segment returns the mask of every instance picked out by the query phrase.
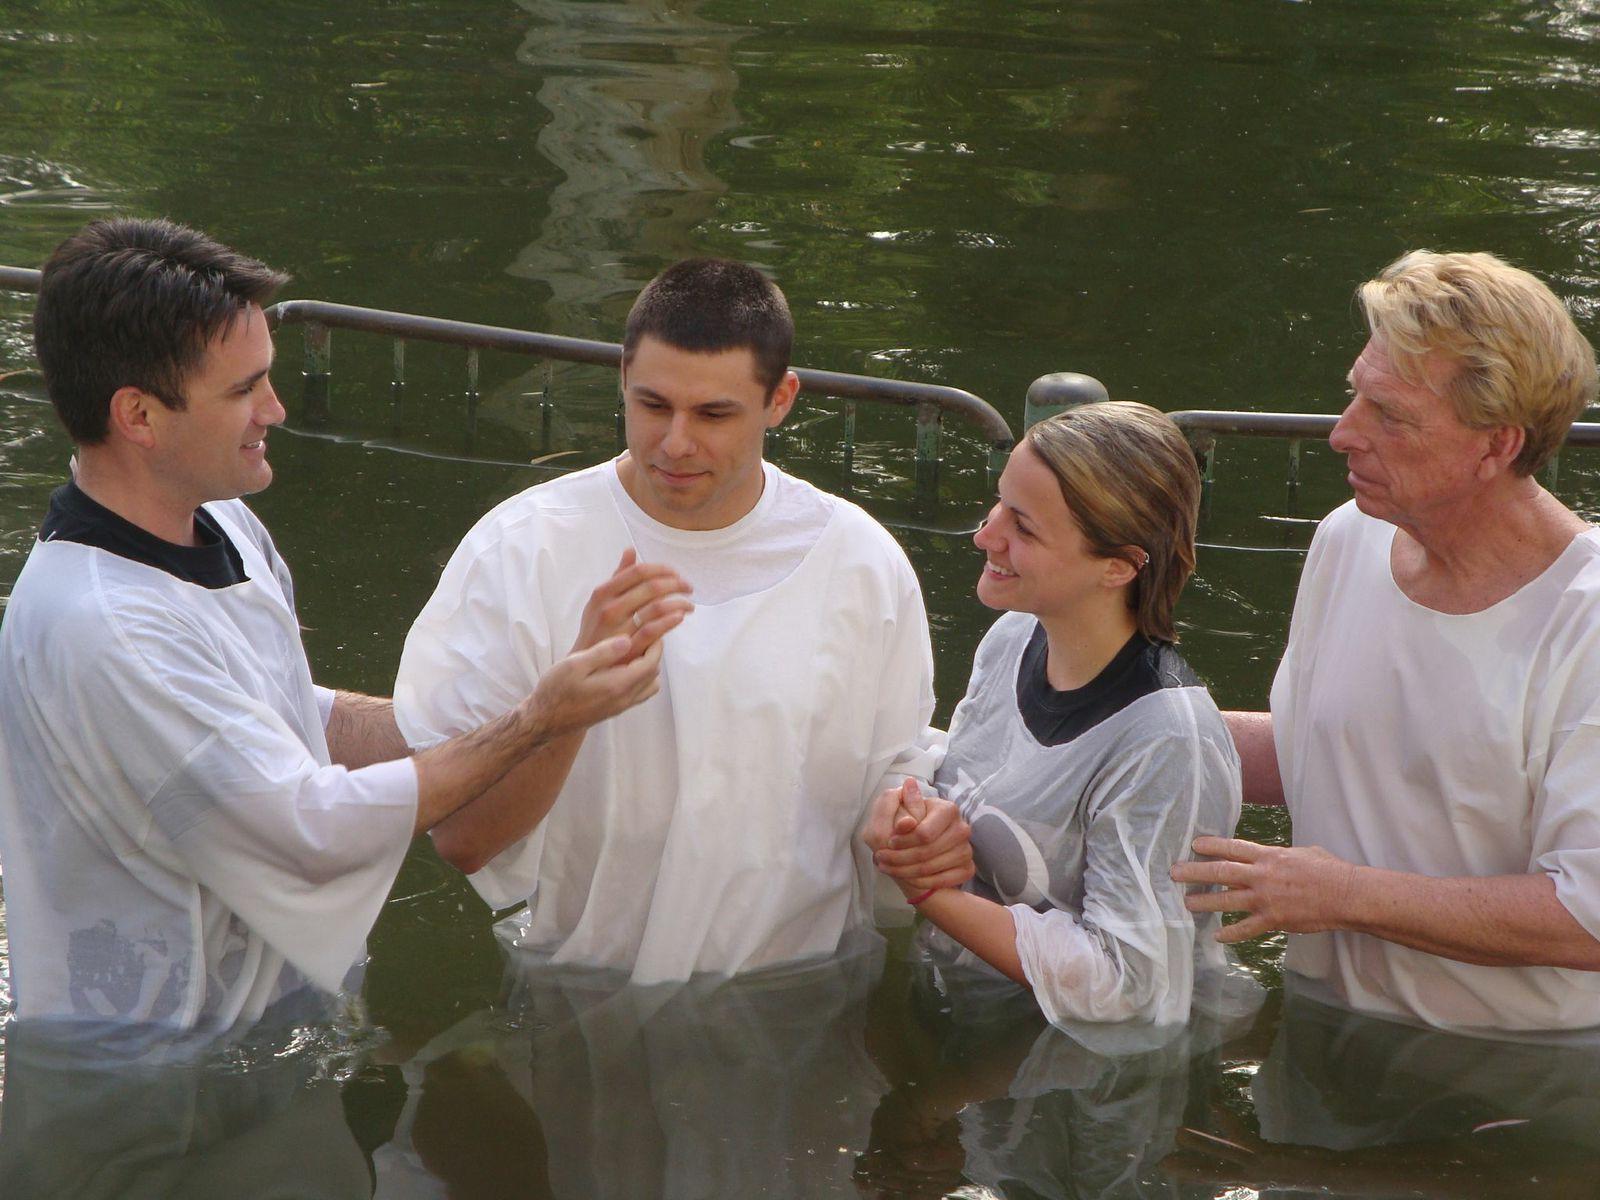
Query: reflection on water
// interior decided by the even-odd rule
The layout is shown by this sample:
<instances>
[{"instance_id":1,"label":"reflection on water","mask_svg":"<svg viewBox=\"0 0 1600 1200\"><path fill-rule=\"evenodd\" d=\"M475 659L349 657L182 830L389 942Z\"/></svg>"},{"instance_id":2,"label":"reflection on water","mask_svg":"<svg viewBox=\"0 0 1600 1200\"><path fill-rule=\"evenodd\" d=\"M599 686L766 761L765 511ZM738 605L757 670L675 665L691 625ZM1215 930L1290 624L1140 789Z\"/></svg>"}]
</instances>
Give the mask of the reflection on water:
<instances>
[{"instance_id":1,"label":"reflection on water","mask_svg":"<svg viewBox=\"0 0 1600 1200\"><path fill-rule=\"evenodd\" d=\"M864 1032L867 999L883 964L881 940L869 934L852 953L813 967L757 972L733 981L642 988L620 985L618 978L551 968L512 955L504 1006L475 1014L422 1047L403 1067L410 1091L393 1143L377 1155L381 1195L491 1198L514 1194L572 1198L732 1196L804 1197L849 1194L854 1156L866 1143L871 1114L887 1083L867 1053Z\"/></svg>"},{"instance_id":2,"label":"reflection on water","mask_svg":"<svg viewBox=\"0 0 1600 1200\"><path fill-rule=\"evenodd\" d=\"M1592 1195L1600 1164L1600 1096L1594 1084L1600 1069L1600 1042L1592 1032L1534 1042L1503 1042L1458 1036L1360 1016L1319 1003L1290 987L1284 995L1282 1018L1265 1056L1247 1040L1223 1051L1230 1070L1253 1076L1251 1091L1260 1135L1225 1105L1213 1105L1180 1134L1181 1151L1165 1165L1170 1176L1196 1182L1254 1188L1312 1189L1342 1195L1424 1194L1441 1197Z\"/></svg>"},{"instance_id":3,"label":"reflection on water","mask_svg":"<svg viewBox=\"0 0 1600 1200\"><path fill-rule=\"evenodd\" d=\"M705 151L711 140L738 124L731 98L738 81L731 54L743 31L698 17L699 4L665 0L596 3L591 0L518 0L534 20L516 56L540 78L538 99L551 115L537 137L538 150L564 177L547 191L536 239L522 250L508 270L552 292L546 308L553 329L591 337L598 317L621 317L613 300L630 299L661 265L698 251L693 229L712 212L726 185L706 168ZM619 340L609 328L605 340Z\"/></svg>"},{"instance_id":4,"label":"reflection on water","mask_svg":"<svg viewBox=\"0 0 1600 1200\"><path fill-rule=\"evenodd\" d=\"M372 1195L367 1156L350 1132L341 1097L341 1048L333 1034L312 1029L220 1048L171 1043L166 1035L130 1030L94 1030L65 1024L18 1022L5 1031L6 1082L0 1109L0 1177L7 1195L39 1200L168 1200L227 1197L231 1200L290 1196L312 1200L351 1200Z\"/></svg>"}]
</instances>

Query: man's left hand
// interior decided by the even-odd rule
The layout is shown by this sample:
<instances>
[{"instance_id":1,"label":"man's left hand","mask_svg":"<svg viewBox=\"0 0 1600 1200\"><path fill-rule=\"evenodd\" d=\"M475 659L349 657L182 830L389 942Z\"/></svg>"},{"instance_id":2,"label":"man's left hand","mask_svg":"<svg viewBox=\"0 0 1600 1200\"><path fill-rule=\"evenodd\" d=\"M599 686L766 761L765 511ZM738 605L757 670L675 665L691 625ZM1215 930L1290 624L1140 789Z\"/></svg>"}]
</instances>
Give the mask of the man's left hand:
<instances>
[{"instance_id":1,"label":"man's left hand","mask_svg":"<svg viewBox=\"0 0 1600 1200\"><path fill-rule=\"evenodd\" d=\"M1227 890L1191 892L1184 901L1191 912L1244 912L1247 917L1218 931L1216 940L1226 943L1240 942L1273 931L1312 933L1338 928L1354 894L1356 867L1319 847L1275 847L1238 839L1201 836L1193 842L1194 853L1214 861L1183 861L1172 866L1171 877L1182 884L1220 885Z\"/></svg>"}]
</instances>

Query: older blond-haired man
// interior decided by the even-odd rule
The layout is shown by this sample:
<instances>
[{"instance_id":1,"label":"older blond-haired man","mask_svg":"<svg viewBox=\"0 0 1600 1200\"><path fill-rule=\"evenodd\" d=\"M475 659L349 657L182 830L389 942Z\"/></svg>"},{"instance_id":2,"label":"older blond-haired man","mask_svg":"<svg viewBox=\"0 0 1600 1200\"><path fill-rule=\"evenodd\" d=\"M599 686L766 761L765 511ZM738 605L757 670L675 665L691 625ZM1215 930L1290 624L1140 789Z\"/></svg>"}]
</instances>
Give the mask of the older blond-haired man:
<instances>
[{"instance_id":1,"label":"older blond-haired man","mask_svg":"<svg viewBox=\"0 0 1600 1200\"><path fill-rule=\"evenodd\" d=\"M1293 986L1345 1008L1472 1033L1600 1027L1600 574L1600 535L1534 479L1596 392L1595 355L1558 298L1539 280L1491 255L1415 252L1403 256L1358 291L1371 336L1349 374L1351 398L1329 441L1346 458L1354 498L1322 522L1307 559L1269 713L1229 714L1245 767L1247 801L1288 804L1295 828L1290 848L1202 837L1194 850L1216 861L1179 864L1172 873L1181 882L1224 886L1188 897L1192 910L1246 913L1218 936L1233 942L1274 930L1290 931L1287 965Z\"/></svg>"}]
</instances>

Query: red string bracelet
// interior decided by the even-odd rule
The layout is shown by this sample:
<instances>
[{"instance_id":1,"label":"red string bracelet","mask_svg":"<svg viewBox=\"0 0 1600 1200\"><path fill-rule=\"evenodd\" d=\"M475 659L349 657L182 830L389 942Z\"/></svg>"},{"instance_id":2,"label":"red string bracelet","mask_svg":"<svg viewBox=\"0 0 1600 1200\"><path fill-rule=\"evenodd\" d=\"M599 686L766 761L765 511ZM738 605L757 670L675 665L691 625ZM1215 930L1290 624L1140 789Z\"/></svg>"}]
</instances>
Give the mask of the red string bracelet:
<instances>
[{"instance_id":1,"label":"red string bracelet","mask_svg":"<svg viewBox=\"0 0 1600 1200\"><path fill-rule=\"evenodd\" d=\"M938 887L933 887L915 897L908 900L909 905L913 907L917 907L942 888Z\"/></svg>"}]
</instances>

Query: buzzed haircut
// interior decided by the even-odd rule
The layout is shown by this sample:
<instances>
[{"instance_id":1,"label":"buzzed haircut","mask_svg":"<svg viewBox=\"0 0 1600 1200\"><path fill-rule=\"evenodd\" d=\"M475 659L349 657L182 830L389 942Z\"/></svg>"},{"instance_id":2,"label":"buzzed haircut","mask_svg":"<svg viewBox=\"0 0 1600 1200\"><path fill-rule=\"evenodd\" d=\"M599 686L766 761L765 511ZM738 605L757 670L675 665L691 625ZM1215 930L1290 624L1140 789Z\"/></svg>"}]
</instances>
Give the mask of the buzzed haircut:
<instances>
[{"instance_id":1,"label":"buzzed haircut","mask_svg":"<svg viewBox=\"0 0 1600 1200\"><path fill-rule=\"evenodd\" d=\"M184 379L198 365L208 342L254 305L265 305L289 277L198 232L165 219L119 218L94 222L62 243L45 263L34 318L35 349L54 408L74 443L93 445L106 440L111 396L130 385L152 394L171 410L185 408Z\"/></svg>"},{"instance_id":2,"label":"buzzed haircut","mask_svg":"<svg viewBox=\"0 0 1600 1200\"><path fill-rule=\"evenodd\" d=\"M623 365L629 365L641 340L647 335L679 350L697 353L715 353L742 348L753 352L758 381L770 396L788 371L794 336L793 322L784 294L773 281L752 266L725 259L699 258L680 261L665 270L643 289L628 315L623 342Z\"/></svg>"}]
</instances>

